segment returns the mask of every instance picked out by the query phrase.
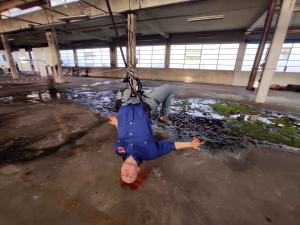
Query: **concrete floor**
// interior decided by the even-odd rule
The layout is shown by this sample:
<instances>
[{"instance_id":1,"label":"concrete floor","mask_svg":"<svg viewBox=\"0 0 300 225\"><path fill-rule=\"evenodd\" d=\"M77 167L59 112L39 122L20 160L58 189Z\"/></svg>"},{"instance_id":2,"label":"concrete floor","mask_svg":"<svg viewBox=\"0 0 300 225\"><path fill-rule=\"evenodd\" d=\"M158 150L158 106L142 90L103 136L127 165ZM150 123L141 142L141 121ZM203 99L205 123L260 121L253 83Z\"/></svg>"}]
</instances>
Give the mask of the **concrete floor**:
<instances>
[{"instance_id":1,"label":"concrete floor","mask_svg":"<svg viewBox=\"0 0 300 225\"><path fill-rule=\"evenodd\" d=\"M34 156L34 160L0 164L0 224L22 225L59 224L175 224L252 224L281 224L297 225L300 220L300 155L281 151L272 147L251 147L239 154L210 155L202 151L198 152L190 149L172 153L156 160L147 162L143 165L150 171L150 176L138 191L123 190L119 184L119 172L121 160L114 152L113 148L117 133L115 128L107 123L93 129L89 129L100 117L88 111L86 107L64 99L37 104L0 104L0 150L13 143L21 139L38 141L26 143L26 147L33 149L42 149L60 145L70 135L87 130L87 133L76 141L64 145L56 152L44 157L37 151L26 153ZM198 97L212 98L249 103L254 99L254 94L241 87L201 84L191 84L172 82L176 98ZM299 115L300 100L299 93L270 91L266 104L256 106ZM0 85L0 97L21 91L32 91L46 89L45 80L27 85ZM66 77L68 83L57 87L79 87L108 79ZM94 91L109 90L123 83L112 83L92 87ZM159 86L163 82L155 81L143 81L144 86Z\"/></svg>"}]
</instances>

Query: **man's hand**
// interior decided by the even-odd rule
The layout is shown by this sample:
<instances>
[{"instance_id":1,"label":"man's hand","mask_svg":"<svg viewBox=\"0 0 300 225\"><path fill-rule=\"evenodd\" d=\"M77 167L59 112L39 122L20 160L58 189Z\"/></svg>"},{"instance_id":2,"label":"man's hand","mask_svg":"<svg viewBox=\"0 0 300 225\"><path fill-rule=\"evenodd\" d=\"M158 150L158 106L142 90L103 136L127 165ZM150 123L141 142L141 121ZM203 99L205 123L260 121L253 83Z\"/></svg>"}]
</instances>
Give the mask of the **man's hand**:
<instances>
[{"instance_id":1,"label":"man's hand","mask_svg":"<svg viewBox=\"0 0 300 225\"><path fill-rule=\"evenodd\" d=\"M116 126L117 128L118 126L118 121L116 117L114 116L108 116L109 120L110 120L109 123Z\"/></svg>"},{"instance_id":2,"label":"man's hand","mask_svg":"<svg viewBox=\"0 0 300 225\"><path fill-rule=\"evenodd\" d=\"M193 149L194 148L196 150L201 150L199 146L203 145L205 142L200 142L199 139L195 138L194 138L191 143Z\"/></svg>"}]
</instances>

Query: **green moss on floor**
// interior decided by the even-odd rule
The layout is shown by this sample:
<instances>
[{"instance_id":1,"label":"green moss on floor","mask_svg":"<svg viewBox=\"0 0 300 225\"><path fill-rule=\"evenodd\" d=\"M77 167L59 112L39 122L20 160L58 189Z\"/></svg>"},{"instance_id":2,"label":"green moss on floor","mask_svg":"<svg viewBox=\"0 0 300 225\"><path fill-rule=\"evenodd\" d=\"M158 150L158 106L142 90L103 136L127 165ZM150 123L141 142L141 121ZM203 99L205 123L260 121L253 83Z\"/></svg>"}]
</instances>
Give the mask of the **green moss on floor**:
<instances>
[{"instance_id":1,"label":"green moss on floor","mask_svg":"<svg viewBox=\"0 0 300 225\"><path fill-rule=\"evenodd\" d=\"M193 104L187 101L183 101L180 103L175 103L170 106L175 106L180 108L180 112L185 113L193 109L192 108L191 105Z\"/></svg>"},{"instance_id":2,"label":"green moss on floor","mask_svg":"<svg viewBox=\"0 0 300 225\"><path fill-rule=\"evenodd\" d=\"M251 115L255 114L259 114L259 112L253 109L246 105L241 104L227 103L213 103L215 104L210 104L210 105L214 111L216 113L222 116L228 116L232 115L241 114L241 113Z\"/></svg>"},{"instance_id":3,"label":"green moss on floor","mask_svg":"<svg viewBox=\"0 0 300 225\"><path fill-rule=\"evenodd\" d=\"M300 130L291 124L283 126L285 127L280 127L275 124L266 124L260 121L250 122L252 121L239 121L232 118L227 118L226 121L227 129L223 131L231 135L242 137L250 137L257 140L262 141L266 141L271 143L280 144L284 144L289 146L298 147L300 148L300 141L299 137L300 133Z\"/></svg>"}]
</instances>

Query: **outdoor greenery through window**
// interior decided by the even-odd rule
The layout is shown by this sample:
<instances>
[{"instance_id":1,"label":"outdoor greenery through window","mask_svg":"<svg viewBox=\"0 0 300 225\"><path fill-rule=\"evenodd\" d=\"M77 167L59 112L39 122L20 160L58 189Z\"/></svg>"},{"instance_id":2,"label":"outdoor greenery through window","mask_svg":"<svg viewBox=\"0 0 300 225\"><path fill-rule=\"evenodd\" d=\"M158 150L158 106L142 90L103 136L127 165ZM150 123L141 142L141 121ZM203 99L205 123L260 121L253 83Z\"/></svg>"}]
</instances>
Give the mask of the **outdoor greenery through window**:
<instances>
[{"instance_id":1,"label":"outdoor greenery through window","mask_svg":"<svg viewBox=\"0 0 300 225\"><path fill-rule=\"evenodd\" d=\"M76 50L77 52L78 63L80 67L110 67L110 52L109 48L96 48L94 49L78 49Z\"/></svg>"},{"instance_id":2,"label":"outdoor greenery through window","mask_svg":"<svg viewBox=\"0 0 300 225\"><path fill-rule=\"evenodd\" d=\"M171 45L170 64L170 68L187 69L193 69L216 70L234 70L239 46L238 42L237 44L208 44L186 45Z\"/></svg>"},{"instance_id":3,"label":"outdoor greenery through window","mask_svg":"<svg viewBox=\"0 0 300 225\"><path fill-rule=\"evenodd\" d=\"M137 46L136 49L136 57L138 60L136 67L143 68L164 68L165 66L165 55L166 49L165 51L165 46ZM122 57L120 49L118 47L117 52L117 66L120 67L125 67ZM126 60L126 47L122 47Z\"/></svg>"},{"instance_id":4,"label":"outdoor greenery through window","mask_svg":"<svg viewBox=\"0 0 300 225\"><path fill-rule=\"evenodd\" d=\"M281 53L279 57L275 71L278 72L300 72L300 44L296 43L285 43L282 47ZM242 67L242 71L251 71L252 69L256 53L258 48L258 44L247 44L246 50L244 58ZM270 46L270 44L266 44L263 53L262 58L260 64L261 66L265 61L267 52Z\"/></svg>"},{"instance_id":5,"label":"outdoor greenery through window","mask_svg":"<svg viewBox=\"0 0 300 225\"><path fill-rule=\"evenodd\" d=\"M73 50L61 50L59 51L60 53L61 59L63 62L62 66L69 67L74 67L75 65L74 58L74 54Z\"/></svg>"}]
</instances>

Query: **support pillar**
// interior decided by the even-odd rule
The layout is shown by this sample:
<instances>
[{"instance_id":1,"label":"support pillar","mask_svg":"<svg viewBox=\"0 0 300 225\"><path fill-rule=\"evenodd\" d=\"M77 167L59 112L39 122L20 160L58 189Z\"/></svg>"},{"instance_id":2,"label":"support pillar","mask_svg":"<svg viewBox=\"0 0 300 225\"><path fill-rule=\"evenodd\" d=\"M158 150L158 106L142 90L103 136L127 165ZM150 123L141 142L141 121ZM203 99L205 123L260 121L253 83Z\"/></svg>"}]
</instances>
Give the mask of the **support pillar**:
<instances>
[{"instance_id":1,"label":"support pillar","mask_svg":"<svg viewBox=\"0 0 300 225\"><path fill-rule=\"evenodd\" d=\"M52 28L47 31L46 32L46 37L50 51L51 57L52 58L53 70L55 81L57 83L65 83L63 73L62 66L62 62L60 56L58 45L57 37L55 32L53 28Z\"/></svg>"},{"instance_id":2,"label":"support pillar","mask_svg":"<svg viewBox=\"0 0 300 225\"><path fill-rule=\"evenodd\" d=\"M5 50L6 55L8 59L10 68L12 75L13 79L19 79L18 70L17 72L16 66L14 60L12 56L11 48L6 35L1 35L2 42Z\"/></svg>"},{"instance_id":3,"label":"support pillar","mask_svg":"<svg viewBox=\"0 0 300 225\"><path fill-rule=\"evenodd\" d=\"M261 82L258 89L256 97L255 102L260 103L265 103L265 102L269 89L271 83L276 67L281 51L287 32L293 12L296 0L283 0L283 2L279 16L278 24L277 25L271 45L265 66L262 76Z\"/></svg>"},{"instance_id":4,"label":"support pillar","mask_svg":"<svg viewBox=\"0 0 300 225\"><path fill-rule=\"evenodd\" d=\"M170 62L171 46L169 39L166 41L166 45L165 60L165 69L169 69Z\"/></svg>"},{"instance_id":5,"label":"support pillar","mask_svg":"<svg viewBox=\"0 0 300 225\"><path fill-rule=\"evenodd\" d=\"M113 44L115 43L111 43L110 46L110 65L112 69L116 69L117 65L117 47Z\"/></svg>"},{"instance_id":6,"label":"support pillar","mask_svg":"<svg viewBox=\"0 0 300 225\"><path fill-rule=\"evenodd\" d=\"M136 67L136 37L135 30L136 20L136 16L133 14L128 14L127 31L127 53L128 53L127 57L128 61L128 67L132 70L134 71Z\"/></svg>"}]
</instances>

